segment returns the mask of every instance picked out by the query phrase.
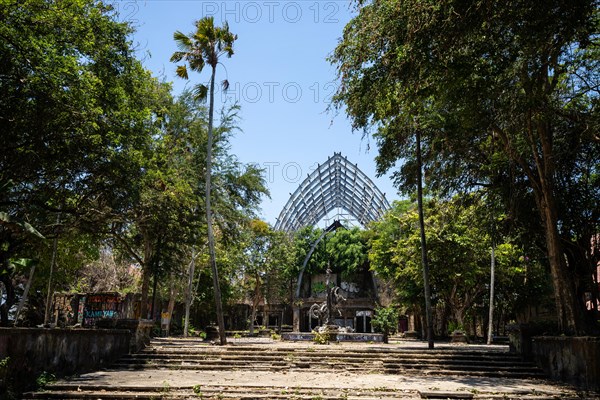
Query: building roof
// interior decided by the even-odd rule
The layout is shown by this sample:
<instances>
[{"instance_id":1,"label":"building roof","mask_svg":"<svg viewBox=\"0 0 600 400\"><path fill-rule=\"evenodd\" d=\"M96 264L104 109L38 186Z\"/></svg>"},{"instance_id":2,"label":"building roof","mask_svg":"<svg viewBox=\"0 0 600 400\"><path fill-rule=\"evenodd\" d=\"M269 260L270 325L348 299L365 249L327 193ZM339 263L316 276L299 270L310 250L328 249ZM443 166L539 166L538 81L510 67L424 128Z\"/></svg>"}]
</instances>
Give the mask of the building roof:
<instances>
[{"instance_id":1,"label":"building roof","mask_svg":"<svg viewBox=\"0 0 600 400\"><path fill-rule=\"evenodd\" d=\"M291 196L278 217L274 229L290 232L296 231L307 226L313 226L335 209L344 209L363 226L372 221L379 219L390 207L385 195L381 192L370 178L359 169L357 165L350 162L340 153L336 153L322 164L305 179Z\"/></svg>"}]
</instances>

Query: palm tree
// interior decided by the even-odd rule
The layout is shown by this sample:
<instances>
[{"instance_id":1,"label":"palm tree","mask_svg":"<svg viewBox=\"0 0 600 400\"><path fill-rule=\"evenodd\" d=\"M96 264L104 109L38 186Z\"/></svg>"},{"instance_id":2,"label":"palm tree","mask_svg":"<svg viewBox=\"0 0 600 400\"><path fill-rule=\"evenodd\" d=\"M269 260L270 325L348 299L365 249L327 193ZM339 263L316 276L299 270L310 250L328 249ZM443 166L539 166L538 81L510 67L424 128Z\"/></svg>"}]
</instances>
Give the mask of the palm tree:
<instances>
[{"instance_id":1,"label":"palm tree","mask_svg":"<svg viewBox=\"0 0 600 400\"><path fill-rule=\"evenodd\" d=\"M222 27L215 27L213 17L205 17L195 22L196 32L186 35L179 31L174 32L174 39L179 49L171 57L170 62L179 62L184 61L184 65L178 65L176 71L178 76L184 79L188 79L187 64L191 70L201 73L205 65L211 66L211 72L209 96L209 113L205 184L205 202L209 252L215 296L215 301L220 341L222 345L226 344L226 340L221 296L215 250L215 243L212 222L211 195L211 181L213 130L214 98L214 92L216 69L221 56L231 57L233 53L233 42L237 39L237 35L232 34L226 21ZM206 85L200 84L195 86L195 96L200 99L205 99L208 91ZM228 86L227 81L224 81L224 88Z\"/></svg>"}]
</instances>

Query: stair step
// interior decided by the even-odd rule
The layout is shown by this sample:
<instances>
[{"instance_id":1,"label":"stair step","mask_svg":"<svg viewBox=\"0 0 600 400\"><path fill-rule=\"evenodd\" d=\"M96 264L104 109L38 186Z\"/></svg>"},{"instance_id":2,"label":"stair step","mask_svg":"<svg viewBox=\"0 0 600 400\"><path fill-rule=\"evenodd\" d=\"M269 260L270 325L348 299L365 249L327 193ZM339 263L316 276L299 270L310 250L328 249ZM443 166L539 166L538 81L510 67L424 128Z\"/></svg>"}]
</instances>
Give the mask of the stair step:
<instances>
[{"instance_id":1,"label":"stair step","mask_svg":"<svg viewBox=\"0 0 600 400\"><path fill-rule=\"evenodd\" d=\"M249 347L217 347L204 345L192 348L163 351L155 347L140 353L124 357L109 369L143 370L155 368L197 370L234 370L251 365L254 369L264 371L275 371L299 369L321 370L326 371L333 369L355 372L377 372L394 374L403 373L422 373L444 375L513 377L518 378L543 377L542 371L532 363L524 362L515 355L504 352L460 351L423 351L388 349L343 349L311 351L304 349Z\"/></svg>"},{"instance_id":2,"label":"stair step","mask_svg":"<svg viewBox=\"0 0 600 400\"><path fill-rule=\"evenodd\" d=\"M382 388L374 389L363 389L355 390L345 389L259 387L248 388L244 387L218 387L202 386L196 390L192 388L172 387L154 388L142 387L137 388L129 387L116 387L106 388L95 386L90 386L83 390L78 386L68 385L54 385L44 392L25 393L24 399L121 399L129 398L144 399L180 399L184 398L221 399L241 399L245 400L262 399L331 400L347 399L352 400L371 400L414 399L418 398L415 393Z\"/></svg>"},{"instance_id":3,"label":"stair step","mask_svg":"<svg viewBox=\"0 0 600 400\"><path fill-rule=\"evenodd\" d=\"M431 392L419 391L420 397L424 399L473 399L474 395L475 394L469 393L444 392Z\"/></svg>"},{"instance_id":4,"label":"stair step","mask_svg":"<svg viewBox=\"0 0 600 400\"><path fill-rule=\"evenodd\" d=\"M542 371L532 363L522 361L518 356L502 350L475 348L451 348L431 350L412 348L327 346L303 347L235 345L227 346L215 346L196 340L153 340L149 347L138 353L125 356L109 367L108 371L141 371L166 370L165 374L177 375L176 370L223 372L245 370L279 373L325 373L340 372L350 375L385 374L393 375L455 377L462 382L479 378L536 379L544 377ZM434 389L428 392L404 391L382 388L350 389L222 386L203 386L199 389L202 396L197 396L192 387L149 386L136 388L112 385L108 387L72 381L48 386L45 391L26 394L25 399L184 399L201 398L207 400L219 399L260 400L274 399L317 400L343 399L356 400L381 400L431 398L480 399L510 399L504 394L459 392L446 395ZM541 400L555 397L538 392L518 394L517 398L528 400Z\"/></svg>"},{"instance_id":5,"label":"stair step","mask_svg":"<svg viewBox=\"0 0 600 400\"><path fill-rule=\"evenodd\" d=\"M161 399L187 399L198 398L206 400L221 399L256 400L280 399L309 400L337 400L341 399L354 400L387 400L398 399L402 400L431 399L484 399L505 400L510 399L533 400L554 400L558 397L556 393L544 393L516 392L511 394L495 393L427 391L420 391L414 392L382 388L366 389L303 388L262 387L218 386L202 386L195 390L190 387L117 387L105 388L91 385L83 389L76 385L59 384L48 387L48 391L27 393L22 398L26 400L41 399L93 399L97 400L124 399L156 400ZM568 396L560 395L561 400L583 400L575 396Z\"/></svg>"},{"instance_id":6,"label":"stair step","mask_svg":"<svg viewBox=\"0 0 600 400\"><path fill-rule=\"evenodd\" d=\"M262 359L269 360L273 360L289 358L297 358L318 359L325 356L329 357L352 360L393 359L426 359L441 360L448 359L482 361L488 360L508 363L521 361L519 357L507 354L503 355L493 355L489 356L480 354L434 354L424 353L418 354L410 353L406 354L400 353L359 354L339 352L319 352L318 354L297 352L284 354L284 353L274 355L270 353L261 354L240 352L230 353L204 351L188 352L178 352L173 351L169 352L138 353L126 356L126 358L211 358L257 360Z\"/></svg>"}]
</instances>

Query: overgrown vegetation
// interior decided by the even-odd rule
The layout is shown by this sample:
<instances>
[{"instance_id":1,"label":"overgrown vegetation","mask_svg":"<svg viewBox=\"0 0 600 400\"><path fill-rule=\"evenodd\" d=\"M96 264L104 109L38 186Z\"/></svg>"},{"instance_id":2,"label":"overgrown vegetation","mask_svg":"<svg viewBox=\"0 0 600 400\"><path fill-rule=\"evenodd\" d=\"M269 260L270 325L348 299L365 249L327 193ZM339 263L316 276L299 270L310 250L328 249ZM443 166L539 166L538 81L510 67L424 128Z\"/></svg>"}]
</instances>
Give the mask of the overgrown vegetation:
<instances>
[{"instance_id":1,"label":"overgrown vegetation","mask_svg":"<svg viewBox=\"0 0 600 400\"><path fill-rule=\"evenodd\" d=\"M331 339L332 334L326 331L322 332L313 330L312 332L313 336L313 339L312 339L315 344L326 345L324 344L329 344Z\"/></svg>"},{"instance_id":2,"label":"overgrown vegetation","mask_svg":"<svg viewBox=\"0 0 600 400\"><path fill-rule=\"evenodd\" d=\"M375 313L373 318L371 322L374 328L383 334L383 342L388 344L389 335L395 333L397 329L398 319L398 308L394 306L388 307L379 307L375 309Z\"/></svg>"},{"instance_id":3,"label":"overgrown vegetation","mask_svg":"<svg viewBox=\"0 0 600 400\"><path fill-rule=\"evenodd\" d=\"M133 55L130 24L120 22L112 6L93 0L3 2L0 6L0 203L0 324L42 324L48 292L141 292L141 315L147 317L150 296L169 300L169 316L177 303L187 303L187 333L218 320L224 336L221 307L249 301L251 313L246 328L253 332L261 304L293 305L296 281L309 250L323 231L309 226L288 237L257 218L258 206L268 191L261 167L240 162L231 152L230 141L239 128L238 105L214 111L215 68L221 56L232 56L235 36L209 18L196 22L194 35L175 34L180 50L172 56L181 77L210 65L210 84L174 96L169 84L157 80ZM355 128L372 133L379 148L378 169L381 174L402 163L394 173L397 186L409 196L414 196L418 174L415 132L422 136L426 192L423 204L427 256L431 265L431 299L440 335L450 327L466 329L487 317L491 248L495 249L497 327L514 320L532 304L553 297L561 333L598 332L598 278L594 269L600 260L600 146L598 108L599 21L596 1L583 1L573 5L555 1L463 4L455 1L436 4L419 0L356 1L357 12L331 58L343 79L333 105L347 110ZM328 268L345 279L359 279L370 270L393 283L395 308L378 309L372 324L391 333L396 312L424 315L424 285L418 212L413 197L396 203L382 219L363 229L339 229L320 242L306 267L306 274L322 274ZM316 281L309 291L311 296L323 295L327 287ZM201 99L207 94L211 100L208 109Z\"/></svg>"},{"instance_id":4,"label":"overgrown vegetation","mask_svg":"<svg viewBox=\"0 0 600 400\"><path fill-rule=\"evenodd\" d=\"M598 16L598 2L594 0L566 3L561 1L497 2L431 2L420 0L355 1L357 14L345 27L343 36L330 59L337 69L341 81L333 105L350 116L354 129L373 134L379 149L377 160L379 173L393 171L397 186L408 194L415 193L421 168L417 143L420 137L425 181L430 194L447 199L485 188L489 208L506 214L506 224L515 227L511 234L528 236L527 256L535 246L553 285L558 328L565 333L598 332L598 280L595 270L599 262L598 240L600 213L600 145L598 109L600 20Z\"/></svg>"},{"instance_id":5,"label":"overgrown vegetation","mask_svg":"<svg viewBox=\"0 0 600 400\"><path fill-rule=\"evenodd\" d=\"M236 249L229 251L253 217L261 198L267 191L261 169L255 165L240 163L230 151L229 141L237 128L237 106L230 106L215 117L214 128L209 123L212 115L193 94L185 92L174 99L169 85L158 81L133 56L130 39L132 28L126 23L120 23L112 7L96 0L71 0L64 2L29 0L23 3L7 2L0 6L3 23L1 28L0 105L1 123L0 188L0 278L7 301L3 303L0 323L9 324L9 310L24 293L14 286L16 282L30 282L29 297L21 324L38 324L42 322L46 293L58 291L134 291L142 293L142 315L146 317L151 279L170 282L156 288L166 292L166 296L181 299L186 291L177 289L191 277L193 297L205 312L207 322L215 317L210 280L213 275L203 268L209 261L209 250L204 243L208 224L204 215L206 197L202 187L205 180L209 127L213 129L212 158L212 214L217 228L215 252L219 261L225 302L231 297L230 281L237 265ZM188 274L189 263L201 265L197 273ZM60 265L50 277L52 260Z\"/></svg>"}]
</instances>

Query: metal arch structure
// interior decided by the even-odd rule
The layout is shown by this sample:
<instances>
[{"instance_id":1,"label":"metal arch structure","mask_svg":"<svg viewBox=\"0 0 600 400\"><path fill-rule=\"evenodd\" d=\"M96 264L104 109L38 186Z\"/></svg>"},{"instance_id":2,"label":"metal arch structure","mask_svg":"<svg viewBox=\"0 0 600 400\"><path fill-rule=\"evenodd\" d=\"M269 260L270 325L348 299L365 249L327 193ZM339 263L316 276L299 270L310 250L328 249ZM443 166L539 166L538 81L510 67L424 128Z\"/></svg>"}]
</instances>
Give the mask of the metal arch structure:
<instances>
[{"instance_id":1,"label":"metal arch structure","mask_svg":"<svg viewBox=\"0 0 600 400\"><path fill-rule=\"evenodd\" d=\"M317 246L324 238L328 233L333 232L337 229L343 228L343 225L337 220L327 228L323 230L323 231L319 237L312 245L303 262L301 270L300 270L297 282L296 294L296 298L300 298L300 291L304 273L306 269L307 264L315 250Z\"/></svg>"},{"instance_id":2,"label":"metal arch structure","mask_svg":"<svg viewBox=\"0 0 600 400\"><path fill-rule=\"evenodd\" d=\"M305 179L291 196L278 217L275 226L276 231L294 232L306 226L313 226L334 209L339 208L344 209L364 227L370 222L381 218L386 211L390 209L390 205L384 194L377 187L371 179L359 169L357 165L350 162L340 153L336 153L322 164Z\"/></svg>"}]
</instances>

